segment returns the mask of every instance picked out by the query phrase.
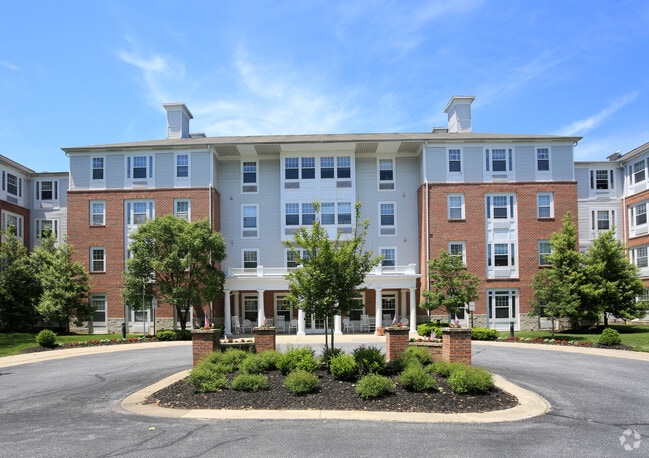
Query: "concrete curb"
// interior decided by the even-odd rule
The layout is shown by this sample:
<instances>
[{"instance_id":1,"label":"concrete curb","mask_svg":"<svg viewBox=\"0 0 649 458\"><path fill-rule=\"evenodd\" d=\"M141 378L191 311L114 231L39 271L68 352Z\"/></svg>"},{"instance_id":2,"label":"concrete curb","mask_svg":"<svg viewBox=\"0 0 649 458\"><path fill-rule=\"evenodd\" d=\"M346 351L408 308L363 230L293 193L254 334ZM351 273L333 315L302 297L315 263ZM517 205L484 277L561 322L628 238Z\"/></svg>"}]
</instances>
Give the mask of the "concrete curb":
<instances>
[{"instance_id":1,"label":"concrete curb","mask_svg":"<svg viewBox=\"0 0 649 458\"><path fill-rule=\"evenodd\" d=\"M453 414L408 412L341 411L317 410L240 410L174 409L159 407L152 404L143 404L146 398L157 391L184 378L190 373L186 370L175 374L129 396L121 404L121 408L135 414L154 417L223 420L343 420L416 423L486 423L518 421L545 414L550 408L550 404L540 396L511 383L494 373L494 381L496 386L517 397L520 404L510 409L480 413L457 413Z\"/></svg>"},{"instance_id":2,"label":"concrete curb","mask_svg":"<svg viewBox=\"0 0 649 458\"><path fill-rule=\"evenodd\" d=\"M564 345L539 344L531 343L504 342L492 341L473 341L471 345L478 346L497 346L504 347L508 346L516 348L523 348L546 351L555 351L573 353L587 354L595 356L602 356L629 359L633 360L649 362L649 353L624 350L586 347L580 347Z\"/></svg>"}]
</instances>

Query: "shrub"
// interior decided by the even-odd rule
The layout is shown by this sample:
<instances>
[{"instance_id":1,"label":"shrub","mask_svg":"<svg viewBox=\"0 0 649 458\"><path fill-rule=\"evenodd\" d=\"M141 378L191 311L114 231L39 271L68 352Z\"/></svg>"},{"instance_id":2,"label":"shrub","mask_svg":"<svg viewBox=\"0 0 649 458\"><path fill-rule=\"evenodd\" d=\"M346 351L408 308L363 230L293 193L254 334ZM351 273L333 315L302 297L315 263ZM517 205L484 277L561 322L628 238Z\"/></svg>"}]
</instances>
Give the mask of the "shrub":
<instances>
[{"instance_id":1,"label":"shrub","mask_svg":"<svg viewBox=\"0 0 649 458\"><path fill-rule=\"evenodd\" d=\"M246 359L250 354L250 353L240 349L230 348L225 351L221 353L219 360L223 363L227 365L232 365L237 368L238 368L242 361Z\"/></svg>"},{"instance_id":2,"label":"shrub","mask_svg":"<svg viewBox=\"0 0 649 458\"><path fill-rule=\"evenodd\" d=\"M261 374L257 374L243 373L238 375L233 379L232 384L232 388L235 390L242 391L255 392L269 388L268 387L268 376Z\"/></svg>"},{"instance_id":3,"label":"shrub","mask_svg":"<svg viewBox=\"0 0 649 458\"><path fill-rule=\"evenodd\" d=\"M406 362L404 367L408 365L407 362L414 360L418 361L422 365L427 365L432 362L432 358L429 351L427 347L417 346L409 346L406 350L401 356Z\"/></svg>"},{"instance_id":4,"label":"shrub","mask_svg":"<svg viewBox=\"0 0 649 458\"><path fill-rule=\"evenodd\" d=\"M408 390L417 392L431 390L437 387L437 382L419 363L415 363L409 365L404 369L399 378L400 383Z\"/></svg>"},{"instance_id":5,"label":"shrub","mask_svg":"<svg viewBox=\"0 0 649 458\"><path fill-rule=\"evenodd\" d=\"M50 348L54 348L57 344L56 343L56 334L52 330L46 329L41 330L36 337L36 342L40 345L44 347Z\"/></svg>"},{"instance_id":6,"label":"shrub","mask_svg":"<svg viewBox=\"0 0 649 458\"><path fill-rule=\"evenodd\" d=\"M166 330L161 330L156 333L156 338L161 341L171 341L192 340L191 331L189 330L179 330L170 329Z\"/></svg>"},{"instance_id":7,"label":"shrub","mask_svg":"<svg viewBox=\"0 0 649 458\"><path fill-rule=\"evenodd\" d=\"M386 367L386 358L378 347L362 345L353 350L353 355L355 360L360 374L381 373Z\"/></svg>"},{"instance_id":8,"label":"shrub","mask_svg":"<svg viewBox=\"0 0 649 458\"><path fill-rule=\"evenodd\" d=\"M497 340L499 336L499 332L495 329L481 328L471 328L471 340L481 340L485 341L490 340Z\"/></svg>"},{"instance_id":9,"label":"shrub","mask_svg":"<svg viewBox=\"0 0 649 458\"><path fill-rule=\"evenodd\" d=\"M280 355L276 363L277 368L285 375L295 370L302 369L311 372L315 372L319 367L319 365L315 359L313 350L309 347L290 348L284 353Z\"/></svg>"},{"instance_id":10,"label":"shrub","mask_svg":"<svg viewBox=\"0 0 649 458\"><path fill-rule=\"evenodd\" d=\"M374 399L386 396L395 388L394 383L387 377L376 374L370 374L362 377L359 381L356 387L356 392L362 399Z\"/></svg>"},{"instance_id":11,"label":"shrub","mask_svg":"<svg viewBox=\"0 0 649 458\"><path fill-rule=\"evenodd\" d=\"M284 386L294 395L300 395L315 392L319 390L319 380L316 375L306 370L300 369L296 369L287 375L284 382Z\"/></svg>"},{"instance_id":12,"label":"shrub","mask_svg":"<svg viewBox=\"0 0 649 458\"><path fill-rule=\"evenodd\" d=\"M437 360L427 367L426 370L432 373L434 373L443 378L448 378L451 374L458 366L461 363L452 363L445 361L441 360Z\"/></svg>"},{"instance_id":13,"label":"shrub","mask_svg":"<svg viewBox=\"0 0 649 458\"><path fill-rule=\"evenodd\" d=\"M322 362L328 365L333 357L337 356L343 353L343 350L340 348L327 348L327 347L323 345L322 348L322 353L320 358Z\"/></svg>"},{"instance_id":14,"label":"shrub","mask_svg":"<svg viewBox=\"0 0 649 458\"><path fill-rule=\"evenodd\" d=\"M621 337L620 333L616 330L611 328L605 328L597 341L601 345L610 346L617 345L621 344Z\"/></svg>"},{"instance_id":15,"label":"shrub","mask_svg":"<svg viewBox=\"0 0 649 458\"><path fill-rule=\"evenodd\" d=\"M330 372L336 379L345 380L351 380L356 377L358 370L356 361L352 355L342 353L330 359Z\"/></svg>"},{"instance_id":16,"label":"shrub","mask_svg":"<svg viewBox=\"0 0 649 458\"><path fill-rule=\"evenodd\" d=\"M225 373L221 371L220 367L208 361L203 361L194 368L192 369L188 378L188 382L194 386L197 391L202 393L218 391L227 387L227 381Z\"/></svg>"},{"instance_id":17,"label":"shrub","mask_svg":"<svg viewBox=\"0 0 649 458\"><path fill-rule=\"evenodd\" d=\"M431 331L435 331L436 338L442 338L442 328L448 326L448 323L440 323L439 327L436 323L431 322L425 322L417 325L417 331L418 335L425 337L431 337Z\"/></svg>"},{"instance_id":18,"label":"shrub","mask_svg":"<svg viewBox=\"0 0 649 458\"><path fill-rule=\"evenodd\" d=\"M265 362L261 356L261 354L251 354L243 360L239 366L239 371L244 374L260 374L268 370Z\"/></svg>"},{"instance_id":19,"label":"shrub","mask_svg":"<svg viewBox=\"0 0 649 458\"><path fill-rule=\"evenodd\" d=\"M265 368L266 371L269 371L277 369L276 365L278 360L281 355L281 353L275 350L269 350L256 354L262 359L262 364Z\"/></svg>"},{"instance_id":20,"label":"shrub","mask_svg":"<svg viewBox=\"0 0 649 458\"><path fill-rule=\"evenodd\" d=\"M485 369L462 364L463 367L457 366L448 378L448 384L455 393L460 394L481 394L490 391L494 386L492 374Z\"/></svg>"}]
</instances>

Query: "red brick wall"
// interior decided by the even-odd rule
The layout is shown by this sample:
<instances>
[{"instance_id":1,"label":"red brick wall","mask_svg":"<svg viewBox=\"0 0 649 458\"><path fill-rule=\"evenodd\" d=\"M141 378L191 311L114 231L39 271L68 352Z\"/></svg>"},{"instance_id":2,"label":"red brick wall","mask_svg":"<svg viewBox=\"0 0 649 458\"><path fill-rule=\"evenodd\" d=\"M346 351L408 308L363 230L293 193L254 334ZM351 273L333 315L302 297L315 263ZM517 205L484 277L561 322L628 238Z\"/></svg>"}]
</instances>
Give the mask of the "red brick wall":
<instances>
[{"instance_id":1,"label":"red brick wall","mask_svg":"<svg viewBox=\"0 0 649 458\"><path fill-rule=\"evenodd\" d=\"M471 345L471 330L466 328L462 329L452 328L444 328L442 331L442 360L449 362L461 362L471 365L471 354L472 350Z\"/></svg>"},{"instance_id":2,"label":"red brick wall","mask_svg":"<svg viewBox=\"0 0 649 458\"><path fill-rule=\"evenodd\" d=\"M254 328L253 331L253 335L255 343L255 351L258 353L263 351L276 350L276 331L274 327L266 329Z\"/></svg>"},{"instance_id":3,"label":"red brick wall","mask_svg":"<svg viewBox=\"0 0 649 458\"><path fill-rule=\"evenodd\" d=\"M387 361L393 361L397 360L399 356L405 352L408 347L409 341L409 328L407 327L398 328L394 329L389 327L385 327L386 343L386 357Z\"/></svg>"},{"instance_id":4,"label":"red brick wall","mask_svg":"<svg viewBox=\"0 0 649 458\"><path fill-rule=\"evenodd\" d=\"M192 342L193 366L195 366L201 361L207 357L212 353L216 351L220 351L220 342L221 330L194 330L192 333Z\"/></svg>"}]
</instances>

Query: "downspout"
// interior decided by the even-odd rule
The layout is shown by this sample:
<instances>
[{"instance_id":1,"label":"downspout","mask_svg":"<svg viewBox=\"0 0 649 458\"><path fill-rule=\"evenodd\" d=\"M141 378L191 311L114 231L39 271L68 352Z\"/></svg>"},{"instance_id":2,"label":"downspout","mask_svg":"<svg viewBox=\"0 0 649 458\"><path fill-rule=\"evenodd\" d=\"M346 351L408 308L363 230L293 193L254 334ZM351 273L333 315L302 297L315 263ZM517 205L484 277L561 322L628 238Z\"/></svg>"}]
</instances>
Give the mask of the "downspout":
<instances>
[{"instance_id":1,"label":"downspout","mask_svg":"<svg viewBox=\"0 0 649 458\"><path fill-rule=\"evenodd\" d=\"M423 160L424 175L425 195L425 211L426 249L426 263L430 258L430 230L429 207L429 191L428 187L427 166L427 157L426 153L427 149L428 141L426 141L422 152ZM426 279L428 279L428 275L426 273Z\"/></svg>"}]
</instances>

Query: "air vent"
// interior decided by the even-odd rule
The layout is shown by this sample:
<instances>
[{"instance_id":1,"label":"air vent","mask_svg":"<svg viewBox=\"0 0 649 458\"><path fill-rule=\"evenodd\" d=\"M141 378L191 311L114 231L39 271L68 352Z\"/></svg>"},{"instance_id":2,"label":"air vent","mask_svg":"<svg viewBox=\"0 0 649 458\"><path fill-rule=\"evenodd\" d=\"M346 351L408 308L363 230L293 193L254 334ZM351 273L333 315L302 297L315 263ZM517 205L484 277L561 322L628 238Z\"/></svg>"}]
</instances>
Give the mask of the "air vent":
<instances>
[{"instance_id":1,"label":"air vent","mask_svg":"<svg viewBox=\"0 0 649 458\"><path fill-rule=\"evenodd\" d=\"M398 153L415 154L419 152L423 144L422 142L402 142L399 147L398 152Z\"/></svg>"},{"instance_id":2,"label":"air vent","mask_svg":"<svg viewBox=\"0 0 649 458\"><path fill-rule=\"evenodd\" d=\"M281 152L281 145L267 145L263 144L261 145L254 145L255 150L258 155L263 156L279 156Z\"/></svg>"},{"instance_id":3,"label":"air vent","mask_svg":"<svg viewBox=\"0 0 649 458\"><path fill-rule=\"evenodd\" d=\"M366 143L357 143L355 149L355 153L358 154L375 154L378 148L378 142L368 142Z\"/></svg>"},{"instance_id":4,"label":"air vent","mask_svg":"<svg viewBox=\"0 0 649 458\"><path fill-rule=\"evenodd\" d=\"M284 188L287 189L299 189L300 187L300 183L298 182L285 182L284 184Z\"/></svg>"},{"instance_id":5,"label":"air vent","mask_svg":"<svg viewBox=\"0 0 649 458\"><path fill-rule=\"evenodd\" d=\"M351 180L346 180L344 181L337 181L336 183L336 187L339 188L350 188L352 187L352 183Z\"/></svg>"},{"instance_id":6,"label":"air vent","mask_svg":"<svg viewBox=\"0 0 649 458\"><path fill-rule=\"evenodd\" d=\"M214 147L216 151L219 156L236 156L240 155L240 153L236 145L218 145Z\"/></svg>"}]
</instances>

